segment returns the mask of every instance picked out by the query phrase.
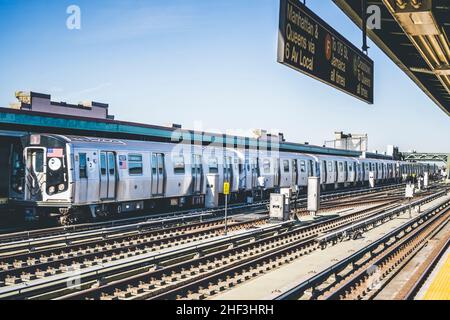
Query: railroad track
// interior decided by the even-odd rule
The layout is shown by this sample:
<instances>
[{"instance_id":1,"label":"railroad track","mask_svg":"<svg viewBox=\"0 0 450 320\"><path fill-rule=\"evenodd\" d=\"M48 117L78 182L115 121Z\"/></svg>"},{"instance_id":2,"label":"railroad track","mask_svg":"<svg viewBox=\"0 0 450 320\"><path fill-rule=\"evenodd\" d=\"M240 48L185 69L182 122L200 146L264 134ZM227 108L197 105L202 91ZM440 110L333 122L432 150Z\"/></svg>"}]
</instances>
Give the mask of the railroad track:
<instances>
[{"instance_id":1,"label":"railroad track","mask_svg":"<svg viewBox=\"0 0 450 320\"><path fill-rule=\"evenodd\" d=\"M222 207L216 209L212 209L197 211L182 211L158 215L153 215L120 219L103 222L88 223L69 226L47 228L17 232L11 232L0 234L0 246L17 243L28 242L38 240L44 240L55 237L68 237L78 234L87 234L97 232L104 232L110 230L118 230L145 227L165 228L182 224L201 222L208 219L213 219L221 217L224 210ZM238 214L242 211L249 212L253 210L257 211L266 206L268 202L263 203L232 205L228 209L228 215Z\"/></svg>"},{"instance_id":2,"label":"railroad track","mask_svg":"<svg viewBox=\"0 0 450 320\"><path fill-rule=\"evenodd\" d=\"M0 287L0 298L56 298L61 297L74 298L119 299L163 298L168 294L175 298L190 295L188 291L181 294L173 294L170 290L181 290L172 287L179 286L178 280L187 281L186 286L191 287L193 279L200 281L197 277L203 278L207 275L223 281L215 275L219 267L228 268L233 261L238 264L249 263L258 258L277 253L268 251L270 248L290 250L289 246L298 244L296 251L300 253L305 244L295 242L308 240L304 235L296 238L294 244L290 243L283 247L284 240L276 237L290 237L303 232L315 237L319 234L353 223L359 219L367 219L377 214L381 208L398 201L385 199L385 202L363 210L324 222L317 222L313 226L301 227L291 222L275 226L247 231L232 237L217 237L223 229L223 225L211 227L206 233L215 234L209 239L201 238L201 231L194 231L199 237L189 242L186 234L174 234L166 239L170 245L166 248L154 247L155 243L162 243L163 239L153 239L144 247L145 253L136 250L126 251L115 243L113 239L108 239L109 249L92 251L94 249L85 244L69 244L77 246L84 245L85 252L69 257L59 254L60 260L56 259L50 249L42 259L35 256L30 258L40 262L36 265L30 265L24 265L24 259L19 260L17 255L10 255L10 259L16 259L16 266L12 260L8 262L14 267L0 274L8 278L9 286ZM81 292L70 295L71 290L67 285L66 281L74 269L81 282ZM257 255L252 255L246 252L252 252L250 246L262 243L271 239L277 244L270 243L259 249ZM236 222L236 229L244 229L256 227L247 222ZM207 240L204 244L187 247L177 250L178 246L193 243L199 240ZM97 256L105 251L111 259L103 260ZM133 243L132 246L142 246L142 243ZM202 290L209 287L200 286L196 288ZM312 249L318 248L316 241ZM251 261L246 261L244 257L250 257ZM238 249L242 252L228 251ZM178 236L180 242L174 242ZM182 273L177 276L177 269ZM36 255L43 252L32 252ZM70 260L72 268L68 268ZM63 275L65 270L69 275ZM149 281L145 276L151 276ZM259 222L266 220L262 217ZM94 285L98 288L89 288ZM237 264L236 268L242 268ZM115 286L112 292L111 286ZM142 279L137 282L136 278ZM184 267L179 265L185 263ZM215 240L214 236L220 239Z\"/></svg>"},{"instance_id":3,"label":"railroad track","mask_svg":"<svg viewBox=\"0 0 450 320\"><path fill-rule=\"evenodd\" d=\"M185 226L168 228L160 232L141 228L137 230L133 228L128 231L124 231L119 227L119 233L103 233L99 234L87 232L69 237L47 239L31 242L21 242L18 247L7 244L3 248L0 245L0 255L2 259L0 263L0 285L7 286L29 281L39 278L43 278L53 275L118 259L123 259L135 255L158 250L162 248L173 247L177 245L196 241L219 234L223 226L223 221L219 219L214 219L209 223L198 223ZM246 223L236 223L235 226L232 221L230 227L240 226L247 227ZM264 217L256 221L265 221Z\"/></svg>"},{"instance_id":4,"label":"railroad track","mask_svg":"<svg viewBox=\"0 0 450 320\"><path fill-rule=\"evenodd\" d=\"M155 231L151 230L131 234L122 234L106 239L99 237L69 244L65 243L56 246L46 247L40 249L36 248L31 252L2 256L0 264L0 287L26 282L39 278L44 278L52 275L66 272L112 261L152 252L215 237L223 233L224 227L224 220L220 219L207 222ZM247 221L236 221L231 218L228 225L231 231L253 227L267 222L267 217L261 217Z\"/></svg>"},{"instance_id":5,"label":"railroad track","mask_svg":"<svg viewBox=\"0 0 450 320\"><path fill-rule=\"evenodd\" d=\"M106 238L113 237L117 234L127 234L131 235L151 229L154 230L176 227L183 225L196 224L209 220L213 221L221 218L220 210L213 210L192 215L192 214L173 217L167 217L163 219L152 219L136 223L123 224L115 225L113 221L109 227L98 228L104 223L98 223L91 225L89 229L80 231L73 226L68 228L55 228L38 231L33 231L26 233L19 233L0 235L0 257L11 252L20 253L33 251L40 247L51 246L66 246L72 243L77 242L87 241L91 238L95 239L101 237ZM342 198L345 203L335 204L339 207L349 207L359 204L355 201L349 201L348 198L354 197L354 192L345 192L343 193L333 193L324 197L324 204L325 208L322 212L326 211L327 201L332 202ZM236 206L231 208L228 216L239 215L244 209L246 213L267 213L267 202L263 205L259 204L255 205ZM357 191L357 195L362 194L366 196L375 195L376 189L382 192L386 189L390 190L394 190L399 187L396 185L367 190ZM297 203L303 201L302 199L297 199ZM297 216L302 216L298 212ZM135 221L134 218L130 221Z\"/></svg>"},{"instance_id":6,"label":"railroad track","mask_svg":"<svg viewBox=\"0 0 450 320\"><path fill-rule=\"evenodd\" d=\"M314 239L321 233L351 224L358 220L364 219L379 214L381 208L394 202L387 202L382 205L378 205L347 216L337 218L310 226L291 229L282 234L278 234L255 241L216 252L202 257L177 264L158 270L148 272L113 282L64 297L68 299L181 299L202 299L261 274L319 248L319 244Z\"/></svg>"},{"instance_id":7,"label":"railroad track","mask_svg":"<svg viewBox=\"0 0 450 320\"><path fill-rule=\"evenodd\" d=\"M287 291L278 296L276 300L297 299L327 299L331 300L354 299L371 299L384 288L386 284L414 255L441 226L448 222L450 215L450 200L448 199L427 210L414 219L389 233L380 239L310 279Z\"/></svg>"},{"instance_id":8,"label":"railroad track","mask_svg":"<svg viewBox=\"0 0 450 320\"><path fill-rule=\"evenodd\" d=\"M414 300L417 296L422 287L426 282L434 270L436 266L447 251L450 244L450 230L449 219L447 222L426 244L422 250L423 250L430 245L432 249L429 255L424 259L421 255L418 259L422 261L413 274L409 274L409 280L403 284L394 297L393 300ZM410 264L417 264L417 262L410 258ZM376 294L371 298L375 299L379 299L379 295ZM403 270L399 270L395 273L399 274ZM388 278L388 282L392 281ZM384 293L382 289L380 293ZM395 274L393 278L395 278Z\"/></svg>"},{"instance_id":9,"label":"railroad track","mask_svg":"<svg viewBox=\"0 0 450 320\"><path fill-rule=\"evenodd\" d=\"M75 234L85 232L93 232L123 227L146 226L150 224L160 228L173 226L182 223L195 222L223 216L224 208L222 207L216 209L181 211L156 215L155 214L143 216L119 219L103 222L88 223L69 226L55 227L42 229L13 232L8 228L8 233L0 233L0 245L15 242L26 242L53 237L69 237ZM393 184L374 188L357 188L342 192L337 192L333 191L324 193L321 197L322 201L330 201L338 199L345 199L362 195L371 195L375 193L403 188L404 184ZM229 215L255 210L257 211L266 208L269 202L266 200L252 204L241 204L231 205L228 209ZM306 198L303 197L293 200L293 206L298 205L300 208L306 205Z\"/></svg>"},{"instance_id":10,"label":"railroad track","mask_svg":"<svg viewBox=\"0 0 450 320\"><path fill-rule=\"evenodd\" d=\"M338 209L342 209L351 208L367 204L368 203L381 203L387 201L398 201L400 202L404 200L404 190L395 190L388 192L382 192L381 194L367 195L362 196L349 199L342 199L326 202L320 207L319 214L321 214ZM310 214L306 209L302 208L296 210L297 217L306 216ZM420 196L427 196L433 193L433 190L428 190L420 192Z\"/></svg>"}]
</instances>

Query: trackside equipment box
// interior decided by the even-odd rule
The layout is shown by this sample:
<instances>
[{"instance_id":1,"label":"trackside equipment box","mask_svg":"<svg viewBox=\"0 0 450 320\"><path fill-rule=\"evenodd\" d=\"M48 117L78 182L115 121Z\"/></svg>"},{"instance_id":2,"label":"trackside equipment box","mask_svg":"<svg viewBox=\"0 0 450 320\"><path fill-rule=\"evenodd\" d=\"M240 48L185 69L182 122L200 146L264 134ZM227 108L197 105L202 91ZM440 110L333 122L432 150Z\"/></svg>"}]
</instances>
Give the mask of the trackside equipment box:
<instances>
[{"instance_id":1,"label":"trackside equipment box","mask_svg":"<svg viewBox=\"0 0 450 320\"><path fill-rule=\"evenodd\" d=\"M270 219L281 221L286 221L289 219L289 215L290 213L286 205L285 201L286 197L284 194L280 194L272 193L270 196L270 208L269 213Z\"/></svg>"},{"instance_id":2,"label":"trackside equipment box","mask_svg":"<svg viewBox=\"0 0 450 320\"><path fill-rule=\"evenodd\" d=\"M307 206L307 210L311 212L317 212L320 208L320 185L319 178L317 177L309 177L308 180L308 191Z\"/></svg>"}]
</instances>

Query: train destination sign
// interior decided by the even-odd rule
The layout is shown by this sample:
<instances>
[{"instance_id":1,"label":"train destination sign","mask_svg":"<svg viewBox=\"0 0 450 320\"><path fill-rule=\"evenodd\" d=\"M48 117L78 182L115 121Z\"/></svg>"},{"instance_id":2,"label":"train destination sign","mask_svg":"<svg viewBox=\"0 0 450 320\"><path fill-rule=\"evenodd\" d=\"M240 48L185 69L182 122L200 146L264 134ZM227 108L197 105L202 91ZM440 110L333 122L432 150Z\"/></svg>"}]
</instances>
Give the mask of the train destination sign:
<instances>
[{"instance_id":1,"label":"train destination sign","mask_svg":"<svg viewBox=\"0 0 450 320\"><path fill-rule=\"evenodd\" d=\"M280 7L279 37L278 46L278 62L330 85L368 103L373 105L374 79L374 65L372 60L298 0L281 0Z\"/></svg>"}]
</instances>

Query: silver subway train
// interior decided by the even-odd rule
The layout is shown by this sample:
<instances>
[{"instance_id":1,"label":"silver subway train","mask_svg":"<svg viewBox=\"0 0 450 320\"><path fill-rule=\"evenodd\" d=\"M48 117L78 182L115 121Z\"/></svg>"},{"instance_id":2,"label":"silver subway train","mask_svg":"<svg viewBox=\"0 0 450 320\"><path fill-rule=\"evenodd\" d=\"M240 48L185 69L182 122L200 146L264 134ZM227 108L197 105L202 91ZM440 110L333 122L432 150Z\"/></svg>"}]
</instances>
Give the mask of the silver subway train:
<instances>
[{"instance_id":1,"label":"silver subway train","mask_svg":"<svg viewBox=\"0 0 450 320\"><path fill-rule=\"evenodd\" d=\"M401 162L389 160L368 159L246 149L141 141L48 134L32 134L23 138L25 171L24 194L24 204L35 211L35 215L45 215L57 212L65 223L84 216L95 217L141 210L177 207L202 207L209 203L205 200L214 188L213 196L217 197L216 206L223 198L223 182L230 182L231 201L243 201L258 195L266 196L278 188L291 187L296 193L306 189L309 176L318 176L323 189L334 189L360 185L368 182L371 171L378 183L400 180L410 175L434 171L435 167L422 164Z\"/></svg>"}]
</instances>

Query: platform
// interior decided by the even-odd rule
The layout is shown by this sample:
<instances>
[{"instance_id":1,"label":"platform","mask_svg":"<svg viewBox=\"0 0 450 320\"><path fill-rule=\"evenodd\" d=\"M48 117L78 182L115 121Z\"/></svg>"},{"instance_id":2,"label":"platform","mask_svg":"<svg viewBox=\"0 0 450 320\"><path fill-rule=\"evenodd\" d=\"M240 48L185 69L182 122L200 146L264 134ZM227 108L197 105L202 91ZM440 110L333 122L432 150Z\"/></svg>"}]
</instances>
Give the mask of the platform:
<instances>
[{"instance_id":1,"label":"platform","mask_svg":"<svg viewBox=\"0 0 450 320\"><path fill-rule=\"evenodd\" d=\"M418 295L416 299L419 300L450 300L450 247L446 252L441 259Z\"/></svg>"}]
</instances>

